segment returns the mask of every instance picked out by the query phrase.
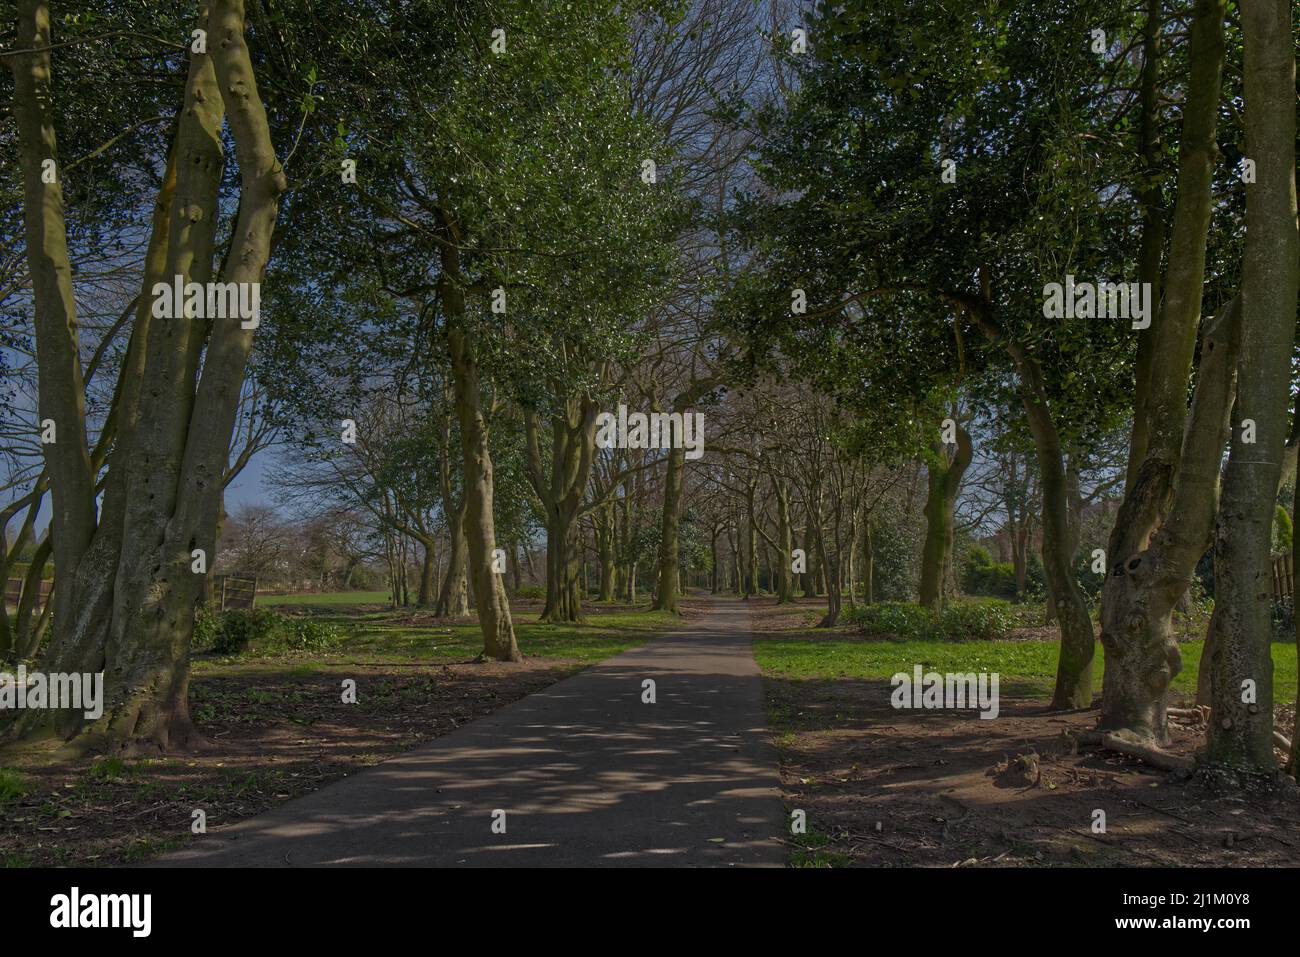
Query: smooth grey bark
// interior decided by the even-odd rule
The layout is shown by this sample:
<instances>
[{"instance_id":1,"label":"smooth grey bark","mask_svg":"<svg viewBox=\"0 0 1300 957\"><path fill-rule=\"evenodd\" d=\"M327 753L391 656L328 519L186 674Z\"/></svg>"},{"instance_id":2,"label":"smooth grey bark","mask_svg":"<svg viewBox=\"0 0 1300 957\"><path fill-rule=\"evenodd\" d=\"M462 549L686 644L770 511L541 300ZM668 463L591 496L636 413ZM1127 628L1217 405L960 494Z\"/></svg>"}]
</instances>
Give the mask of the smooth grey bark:
<instances>
[{"instance_id":1,"label":"smooth grey bark","mask_svg":"<svg viewBox=\"0 0 1300 957\"><path fill-rule=\"evenodd\" d=\"M1249 0L1242 7L1246 155L1255 162L1255 182L1246 184L1246 226L1241 295L1241 343L1238 357L1237 416L1243 427L1234 429L1224 479L1215 536L1215 610L1211 627L1217 632L1211 663L1211 719L1203 763L1257 773L1271 773L1277 769L1273 753L1273 665L1271 653L1272 570L1271 541L1282 452L1286 444L1291 356L1295 339L1298 266L1300 257L1295 179L1295 63L1289 0ZM1253 442L1244 441L1247 422L1254 423Z\"/></svg>"}]
</instances>

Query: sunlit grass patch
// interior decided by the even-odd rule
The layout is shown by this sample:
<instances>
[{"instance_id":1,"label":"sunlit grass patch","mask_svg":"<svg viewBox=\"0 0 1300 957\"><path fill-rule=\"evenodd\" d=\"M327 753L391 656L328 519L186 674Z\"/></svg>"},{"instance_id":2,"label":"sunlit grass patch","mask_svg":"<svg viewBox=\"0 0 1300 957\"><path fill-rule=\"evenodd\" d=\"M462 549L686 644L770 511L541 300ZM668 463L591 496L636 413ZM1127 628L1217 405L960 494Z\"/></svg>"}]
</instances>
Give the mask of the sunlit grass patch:
<instances>
[{"instance_id":1,"label":"sunlit grass patch","mask_svg":"<svg viewBox=\"0 0 1300 957\"><path fill-rule=\"evenodd\" d=\"M833 679L838 678L887 680L900 671L908 673L919 663L925 671L948 672L998 672L1004 693L1049 692L1057 667L1058 643L1047 641L990 641L986 642L827 640L760 639L754 642L755 657L765 674L776 677ZM1274 668L1274 699L1279 705L1296 700L1297 660L1295 644L1275 641L1272 645ZM1174 681L1174 691L1194 695L1204 641L1198 640L1180 644L1184 667ZM1095 689L1100 690L1105 659L1101 644L1096 647Z\"/></svg>"}]
</instances>

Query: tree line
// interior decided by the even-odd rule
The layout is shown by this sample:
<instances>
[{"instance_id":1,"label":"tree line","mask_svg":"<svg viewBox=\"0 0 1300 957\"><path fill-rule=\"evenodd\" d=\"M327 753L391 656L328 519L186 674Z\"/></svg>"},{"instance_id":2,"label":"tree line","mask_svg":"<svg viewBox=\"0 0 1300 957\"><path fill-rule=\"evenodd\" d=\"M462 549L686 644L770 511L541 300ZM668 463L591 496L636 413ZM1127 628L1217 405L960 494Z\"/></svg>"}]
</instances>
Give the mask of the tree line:
<instances>
[{"instance_id":1,"label":"tree line","mask_svg":"<svg viewBox=\"0 0 1300 957\"><path fill-rule=\"evenodd\" d=\"M182 748L192 736L186 695L193 610L204 589L194 561L218 555L226 487L255 454L273 458L276 495L303 514L365 516L389 568L420 566L413 600L445 615L476 614L487 658L519 658L509 599L537 545L546 621L580 620L585 600L641 600L674 612L686 586L825 595L828 628L848 605L898 593L937 608L953 588L955 551L965 531L991 521L1005 538L1019 594L1035 570L1061 634L1054 707L1092 705L1098 639L1106 653L1099 730L1110 743L1157 751L1165 743L1169 686L1182 666L1171 617L1211 551L1215 605L1203 667L1213 714L1206 760L1252 771L1272 767L1271 554L1276 506L1294 492L1296 435L1292 367L1296 296L1294 24L1285 2L1028 0L962 9L898 2L825 6L710 0L673 4L213 0L170 20L146 4L95 4L55 22L46 3L23 0L4 39L11 107L0 140L6 161L4 271L7 505L5 561L56 569L53 601L19 607L3 641L54 670L105 670L110 706L92 728L70 714L23 716L9 732ZM154 317L150 289L169 279L261 284L262 322ZM602 448L596 422L621 403L640 412L704 416L704 458L682 448ZM1050 295L1085 284L1111 287L1087 309L1053 309ZM1138 289L1133 314L1103 315L1121 284ZM1104 569L1094 598L1079 567L1096 554Z\"/></svg>"}]
</instances>

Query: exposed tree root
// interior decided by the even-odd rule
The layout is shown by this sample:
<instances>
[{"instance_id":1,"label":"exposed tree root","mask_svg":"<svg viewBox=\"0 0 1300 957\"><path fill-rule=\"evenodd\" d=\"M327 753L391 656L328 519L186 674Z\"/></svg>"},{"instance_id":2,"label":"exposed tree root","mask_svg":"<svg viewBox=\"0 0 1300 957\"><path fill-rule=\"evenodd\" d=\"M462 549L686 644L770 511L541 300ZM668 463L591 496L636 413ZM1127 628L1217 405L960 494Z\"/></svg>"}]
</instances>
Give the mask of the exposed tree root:
<instances>
[{"instance_id":1,"label":"exposed tree root","mask_svg":"<svg viewBox=\"0 0 1300 957\"><path fill-rule=\"evenodd\" d=\"M1119 732L1083 731L1075 735L1077 741L1083 744L1099 745L1105 749L1140 759L1154 767L1168 771L1190 771L1194 766L1194 760L1168 752L1154 746L1123 735Z\"/></svg>"},{"instance_id":2,"label":"exposed tree root","mask_svg":"<svg viewBox=\"0 0 1300 957\"><path fill-rule=\"evenodd\" d=\"M1191 708L1167 708L1167 714L1170 719L1179 721L1183 723L1203 726L1207 725L1209 720L1210 708L1204 705ZM1292 741L1278 731L1274 730L1272 736L1275 745L1288 755L1292 753Z\"/></svg>"}]
</instances>

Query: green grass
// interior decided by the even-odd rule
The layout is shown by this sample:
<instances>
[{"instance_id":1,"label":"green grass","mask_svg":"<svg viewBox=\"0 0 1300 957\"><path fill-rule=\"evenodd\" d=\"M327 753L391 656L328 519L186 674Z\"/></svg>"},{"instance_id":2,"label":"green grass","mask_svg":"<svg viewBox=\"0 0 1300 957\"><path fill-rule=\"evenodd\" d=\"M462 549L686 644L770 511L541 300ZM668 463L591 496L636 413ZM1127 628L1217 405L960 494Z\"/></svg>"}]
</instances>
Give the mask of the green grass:
<instances>
[{"instance_id":1,"label":"green grass","mask_svg":"<svg viewBox=\"0 0 1300 957\"><path fill-rule=\"evenodd\" d=\"M476 656L482 651L482 636L476 621L451 624L409 624L410 612L373 607L369 599L381 593L356 592L290 597L280 609L289 614L305 614L338 628L344 637L325 650L289 652L255 644L243 655L195 661L195 672L226 671L232 666L253 670L268 667L265 658L293 659L304 673L346 664L375 664L465 660ZM516 637L521 651L527 657L575 659L581 661L597 661L637 646L650 637L683 627L684 619L666 612L632 609L592 615L586 622L574 624L541 624L532 615L515 614ZM283 664L276 664L272 670L283 670Z\"/></svg>"},{"instance_id":2,"label":"green grass","mask_svg":"<svg viewBox=\"0 0 1300 957\"><path fill-rule=\"evenodd\" d=\"M595 661L634 647L652 635L681 626L682 619L669 613L637 610L594 616L583 624L544 624L520 618L515 618L516 636L521 651L525 656L571 658ZM377 656L399 660L424 659L464 659L478 654L482 648L482 635L476 623L469 623L438 627L404 625L385 614L350 620L352 633L335 653L360 658ZM350 621L330 619L333 623L347 627Z\"/></svg>"},{"instance_id":3,"label":"green grass","mask_svg":"<svg viewBox=\"0 0 1300 957\"><path fill-rule=\"evenodd\" d=\"M1002 688L1011 693L1049 694L1056 670L1058 646L1055 642L1022 641L962 642L931 641L793 640L768 639L754 641L754 655L765 674L776 677L833 679L837 678L888 679L897 672L910 672L917 663L927 671L948 672L998 672ZM1272 644L1274 697L1278 705L1296 700L1297 656L1294 642L1276 641ZM1194 695L1203 641L1198 640L1180 644L1184 666L1174 682L1174 691ZM1104 661L1103 649L1098 644L1095 685L1099 690Z\"/></svg>"},{"instance_id":4,"label":"green grass","mask_svg":"<svg viewBox=\"0 0 1300 957\"><path fill-rule=\"evenodd\" d=\"M24 796L29 790L27 782L24 776L16 770L7 768L0 768L0 806L10 803Z\"/></svg>"},{"instance_id":5,"label":"green grass","mask_svg":"<svg viewBox=\"0 0 1300 957\"><path fill-rule=\"evenodd\" d=\"M793 836L793 842L799 846L791 850L789 856L789 866L793 868L808 868L819 869L847 867L851 862L847 856L826 849L830 842L829 836L809 826L807 833Z\"/></svg>"},{"instance_id":6,"label":"green grass","mask_svg":"<svg viewBox=\"0 0 1300 957\"><path fill-rule=\"evenodd\" d=\"M120 758L116 756L108 756L97 759L88 772L90 777L101 780L109 780L121 778L131 773L131 768Z\"/></svg>"},{"instance_id":7,"label":"green grass","mask_svg":"<svg viewBox=\"0 0 1300 957\"><path fill-rule=\"evenodd\" d=\"M286 606L336 609L340 606L387 605L389 598L389 591L348 591L328 593L312 593L296 595L270 595L257 597L257 605L275 607Z\"/></svg>"}]
</instances>

